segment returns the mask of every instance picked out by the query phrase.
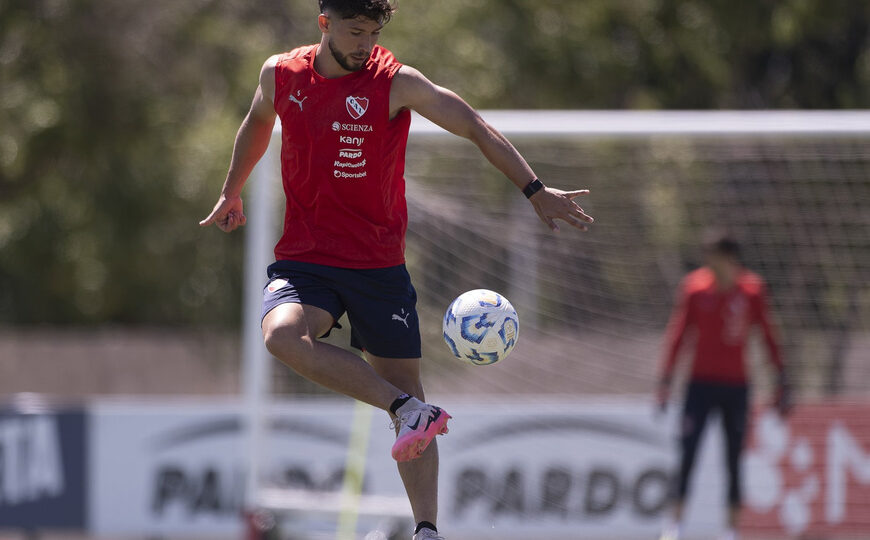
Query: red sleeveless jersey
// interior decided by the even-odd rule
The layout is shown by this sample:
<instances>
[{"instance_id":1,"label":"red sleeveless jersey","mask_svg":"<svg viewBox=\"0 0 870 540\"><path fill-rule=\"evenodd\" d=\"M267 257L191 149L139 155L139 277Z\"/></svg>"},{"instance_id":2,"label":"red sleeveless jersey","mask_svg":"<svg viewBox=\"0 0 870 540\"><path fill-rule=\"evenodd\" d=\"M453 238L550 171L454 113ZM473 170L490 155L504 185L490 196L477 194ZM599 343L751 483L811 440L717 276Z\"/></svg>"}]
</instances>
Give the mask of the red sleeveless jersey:
<instances>
[{"instance_id":1,"label":"red sleeveless jersey","mask_svg":"<svg viewBox=\"0 0 870 540\"><path fill-rule=\"evenodd\" d=\"M326 79L316 72L313 65L317 44L298 48L280 56L275 69L275 109L282 123L281 167L286 204L283 234L275 248L275 258L350 268L381 268L404 263L404 247L407 218L404 177L405 150L410 122L410 112L404 109L393 120L389 118L389 101L392 78L401 66L388 50L376 45L364 69L335 79Z\"/></svg>"},{"instance_id":2,"label":"red sleeveless jersey","mask_svg":"<svg viewBox=\"0 0 870 540\"><path fill-rule=\"evenodd\" d=\"M714 273L707 266L687 274L681 285L677 304L674 308L665 341L665 352L663 375L668 378L673 371L681 345L689 331L695 334L694 356L691 371L691 380L731 384L746 384L747 374L744 362L744 352L751 326L757 323L763 331L771 363L782 373L783 366L778 341L769 319L765 284L760 276L747 270L742 270L733 288L726 291L719 291Z\"/></svg>"}]
</instances>

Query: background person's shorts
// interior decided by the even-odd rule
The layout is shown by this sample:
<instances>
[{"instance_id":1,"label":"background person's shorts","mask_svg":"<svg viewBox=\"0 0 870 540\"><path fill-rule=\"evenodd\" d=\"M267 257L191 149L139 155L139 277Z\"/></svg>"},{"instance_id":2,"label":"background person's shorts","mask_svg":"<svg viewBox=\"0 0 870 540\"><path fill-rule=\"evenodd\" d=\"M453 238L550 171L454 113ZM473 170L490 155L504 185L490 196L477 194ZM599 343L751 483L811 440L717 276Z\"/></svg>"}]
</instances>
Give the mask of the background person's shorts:
<instances>
[{"instance_id":1,"label":"background person's shorts","mask_svg":"<svg viewBox=\"0 0 870 540\"><path fill-rule=\"evenodd\" d=\"M298 303L318 307L332 314L335 322L346 312L351 326L351 346L381 357L394 358L421 358L421 340L416 305L417 295L404 265L374 269L349 269L280 259L267 268L268 282L264 288L263 317L278 305L285 303Z\"/></svg>"}]
</instances>

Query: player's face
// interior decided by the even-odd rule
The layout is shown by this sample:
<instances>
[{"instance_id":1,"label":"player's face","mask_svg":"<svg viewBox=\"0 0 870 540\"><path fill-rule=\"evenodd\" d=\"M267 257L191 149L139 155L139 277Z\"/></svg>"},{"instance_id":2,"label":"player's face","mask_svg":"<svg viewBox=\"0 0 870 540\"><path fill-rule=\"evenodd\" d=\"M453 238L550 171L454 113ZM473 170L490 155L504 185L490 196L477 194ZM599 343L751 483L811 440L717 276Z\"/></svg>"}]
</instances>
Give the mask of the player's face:
<instances>
[{"instance_id":1,"label":"player's face","mask_svg":"<svg viewBox=\"0 0 870 540\"><path fill-rule=\"evenodd\" d=\"M344 70L352 72L362 69L365 65L378 39L383 25L370 19L361 16L353 19L342 19L335 17L330 17L328 44L331 54L336 61Z\"/></svg>"},{"instance_id":2,"label":"player's face","mask_svg":"<svg viewBox=\"0 0 870 540\"><path fill-rule=\"evenodd\" d=\"M736 262L732 257L713 251L708 251L706 254L706 265L718 276L728 276L735 266Z\"/></svg>"}]
</instances>

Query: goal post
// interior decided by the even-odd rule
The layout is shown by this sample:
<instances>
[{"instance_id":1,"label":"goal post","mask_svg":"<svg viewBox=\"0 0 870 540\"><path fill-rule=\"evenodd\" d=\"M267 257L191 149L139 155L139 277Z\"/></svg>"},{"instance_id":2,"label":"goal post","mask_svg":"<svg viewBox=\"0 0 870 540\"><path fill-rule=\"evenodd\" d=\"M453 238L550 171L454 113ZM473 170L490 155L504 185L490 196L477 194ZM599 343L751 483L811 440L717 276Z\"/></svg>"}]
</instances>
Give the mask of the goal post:
<instances>
[{"instance_id":1,"label":"goal post","mask_svg":"<svg viewBox=\"0 0 870 540\"><path fill-rule=\"evenodd\" d=\"M697 111L531 110L489 110L480 112L483 119L506 136L623 137L637 136L646 137L661 135L714 136L739 135L807 136L814 137L828 135L832 136L867 135L870 111L856 110L764 110L755 111L735 110ZM414 114L411 129L412 136L451 136L448 132L421 116Z\"/></svg>"},{"instance_id":2,"label":"goal post","mask_svg":"<svg viewBox=\"0 0 870 540\"><path fill-rule=\"evenodd\" d=\"M640 395L652 389L662 333L677 282L688 269L699 263L697 244L705 225L733 229L743 245L745 263L768 280L774 313L783 331L786 355L799 399L867 398L870 385L870 291L870 211L870 111L544 111L482 111L483 118L513 142L546 184L563 189L592 188L592 193L580 203L597 220L590 232L552 234L540 223L523 197L471 145L415 114L412 121L405 174L409 216L407 259L418 293L424 345L426 394L472 396L484 403L489 395L508 394L520 401L567 394ZM265 273L280 227L280 126L275 127L270 148L248 181L243 328L243 386L248 449L246 508L256 508L261 493L290 506L303 503L264 485L264 463L269 457L267 414L273 397L273 382L285 371L272 373L260 332L259 317ZM482 287L503 291L520 313L521 339L509 362L490 369L459 371L440 339L440 318L448 303L461 291ZM753 345L749 354L754 372L766 371L759 346ZM356 507L378 513L381 502L360 500ZM759 395L764 396L767 381L762 373Z\"/></svg>"},{"instance_id":3,"label":"goal post","mask_svg":"<svg viewBox=\"0 0 870 540\"><path fill-rule=\"evenodd\" d=\"M265 278L265 269L273 260L272 250L278 238L275 207L272 201L280 188L280 131L276 129L265 153L253 170L250 177L246 213L248 217L245 229L245 253L243 269L244 274L242 308L242 386L244 410L243 423L246 435L245 462L246 470L244 500L245 512L256 510L256 494L260 492L261 464L268 458L267 451L268 430L266 409L270 392L271 370L270 356L265 347L261 332L260 315L262 308L262 294Z\"/></svg>"}]
</instances>

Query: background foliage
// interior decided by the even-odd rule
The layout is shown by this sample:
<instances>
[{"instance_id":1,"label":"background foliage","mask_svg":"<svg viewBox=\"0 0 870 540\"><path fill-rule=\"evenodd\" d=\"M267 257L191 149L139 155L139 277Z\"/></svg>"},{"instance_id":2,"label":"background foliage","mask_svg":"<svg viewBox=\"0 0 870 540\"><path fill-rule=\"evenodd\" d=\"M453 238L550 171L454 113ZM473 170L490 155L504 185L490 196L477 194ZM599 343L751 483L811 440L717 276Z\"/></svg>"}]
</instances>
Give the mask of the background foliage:
<instances>
[{"instance_id":1,"label":"background foliage","mask_svg":"<svg viewBox=\"0 0 870 540\"><path fill-rule=\"evenodd\" d=\"M260 2L233 0L1 0L0 5L0 324L131 324L236 326L239 316L242 235L199 229L196 222L210 211L226 171L235 131L249 104L261 63L269 54L318 40L315 0ZM455 90L477 108L865 108L870 106L870 3L845 0L760 0L756 2L652 0L591 0L568 2L552 0L405 0L381 39L403 62L417 66L434 81Z\"/></svg>"}]
</instances>

